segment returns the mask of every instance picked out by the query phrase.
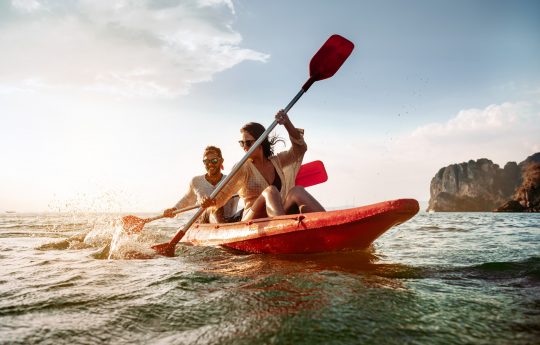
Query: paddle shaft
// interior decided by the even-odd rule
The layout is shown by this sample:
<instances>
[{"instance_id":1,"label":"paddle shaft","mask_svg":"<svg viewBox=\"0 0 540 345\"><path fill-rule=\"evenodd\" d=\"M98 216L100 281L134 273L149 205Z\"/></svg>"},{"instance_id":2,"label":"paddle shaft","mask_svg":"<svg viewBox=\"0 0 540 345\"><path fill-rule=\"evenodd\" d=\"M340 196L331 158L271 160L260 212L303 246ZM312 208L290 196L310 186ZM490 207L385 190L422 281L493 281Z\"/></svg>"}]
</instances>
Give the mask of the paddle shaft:
<instances>
[{"instance_id":1,"label":"paddle shaft","mask_svg":"<svg viewBox=\"0 0 540 345\"><path fill-rule=\"evenodd\" d=\"M191 206L180 209L178 209L172 212L172 215L174 215L188 211L199 207L199 205L193 205L195 206ZM157 216L149 218L145 218L144 221L146 223L163 218L165 218L164 214Z\"/></svg>"},{"instance_id":2,"label":"paddle shaft","mask_svg":"<svg viewBox=\"0 0 540 345\"><path fill-rule=\"evenodd\" d=\"M251 155L261 144L278 123L275 119L272 123L255 142L240 161L236 164L226 178L219 183L211 194L209 199L214 199L223 188L234 176ZM187 231L205 210L200 207L190 220L185 225L182 230L178 231L168 244L172 245L176 245L182 238ZM285 108L283 112L287 113L306 91L301 89Z\"/></svg>"}]
</instances>

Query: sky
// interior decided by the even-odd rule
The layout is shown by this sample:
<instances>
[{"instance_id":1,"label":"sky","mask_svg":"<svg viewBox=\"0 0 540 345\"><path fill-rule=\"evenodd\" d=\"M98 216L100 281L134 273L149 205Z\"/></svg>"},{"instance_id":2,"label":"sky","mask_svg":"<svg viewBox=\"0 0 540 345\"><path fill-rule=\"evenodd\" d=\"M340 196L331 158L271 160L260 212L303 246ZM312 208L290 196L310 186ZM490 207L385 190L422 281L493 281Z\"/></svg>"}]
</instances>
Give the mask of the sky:
<instances>
[{"instance_id":1,"label":"sky","mask_svg":"<svg viewBox=\"0 0 540 345\"><path fill-rule=\"evenodd\" d=\"M425 203L429 198L429 183L440 167L486 157L502 167L509 161L519 162L540 149L540 1L443 1L201 0L0 0L0 211L27 212L84 211L158 212L173 205L186 191L191 177L203 174L202 153L205 145L221 146L227 172L244 154L238 144L242 124L253 121L271 125L276 111L286 106L307 79L309 60L331 34L340 34L355 43L355 50L334 77L314 84L288 114L296 127L304 128L308 151L303 161L323 160L330 180L308 190L328 208L368 204L398 198L414 198ZM280 126L275 133L287 139L286 131Z\"/></svg>"}]
</instances>

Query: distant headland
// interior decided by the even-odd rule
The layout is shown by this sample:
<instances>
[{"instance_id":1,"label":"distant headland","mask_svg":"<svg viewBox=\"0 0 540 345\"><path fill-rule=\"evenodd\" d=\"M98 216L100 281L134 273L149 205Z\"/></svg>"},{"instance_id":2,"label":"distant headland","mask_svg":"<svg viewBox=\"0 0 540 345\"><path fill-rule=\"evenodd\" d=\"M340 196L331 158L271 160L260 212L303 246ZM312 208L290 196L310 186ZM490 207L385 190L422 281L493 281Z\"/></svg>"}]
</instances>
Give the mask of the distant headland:
<instances>
[{"instance_id":1,"label":"distant headland","mask_svg":"<svg viewBox=\"0 0 540 345\"><path fill-rule=\"evenodd\" d=\"M480 212L484 211L511 212L540 212L540 151L528 157L520 163L508 162L502 169L490 160L485 158L474 160L458 164L453 164L440 169L430 182L430 198L427 211L446 212Z\"/></svg>"}]
</instances>

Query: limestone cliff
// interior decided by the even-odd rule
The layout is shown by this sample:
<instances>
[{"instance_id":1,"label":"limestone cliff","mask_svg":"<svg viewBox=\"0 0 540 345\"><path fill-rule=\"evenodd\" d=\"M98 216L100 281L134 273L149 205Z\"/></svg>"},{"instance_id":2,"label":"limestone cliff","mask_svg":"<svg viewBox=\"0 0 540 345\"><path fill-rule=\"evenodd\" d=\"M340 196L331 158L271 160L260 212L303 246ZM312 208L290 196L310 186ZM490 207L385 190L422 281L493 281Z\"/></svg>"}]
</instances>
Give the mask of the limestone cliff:
<instances>
[{"instance_id":1,"label":"limestone cliff","mask_svg":"<svg viewBox=\"0 0 540 345\"><path fill-rule=\"evenodd\" d=\"M512 197L512 199L497 208L496 211L501 212L540 212L540 163L533 160L523 166L522 182Z\"/></svg>"},{"instance_id":2,"label":"limestone cliff","mask_svg":"<svg viewBox=\"0 0 540 345\"><path fill-rule=\"evenodd\" d=\"M515 194L517 189L522 183L522 170L528 163L536 161L540 163L540 153L537 153L519 164L512 162L507 163L502 169L490 160L485 158L448 166L439 170L432 180L430 187L430 198L427 211L493 211L510 200Z\"/></svg>"}]
</instances>

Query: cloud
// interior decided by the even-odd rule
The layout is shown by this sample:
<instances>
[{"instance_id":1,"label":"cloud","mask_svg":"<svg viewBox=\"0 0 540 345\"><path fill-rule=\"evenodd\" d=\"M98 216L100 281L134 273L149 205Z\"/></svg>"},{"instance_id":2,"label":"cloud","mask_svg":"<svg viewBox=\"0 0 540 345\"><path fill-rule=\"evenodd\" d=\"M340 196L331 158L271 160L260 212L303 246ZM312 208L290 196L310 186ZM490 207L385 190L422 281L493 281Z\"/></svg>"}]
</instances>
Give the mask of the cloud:
<instances>
[{"instance_id":1,"label":"cloud","mask_svg":"<svg viewBox=\"0 0 540 345\"><path fill-rule=\"evenodd\" d=\"M211 7L216 6L220 6L225 5L230 9L233 14L235 13L234 6L232 2L232 0L199 0L198 2L200 6L204 7L205 6L209 6Z\"/></svg>"},{"instance_id":2,"label":"cloud","mask_svg":"<svg viewBox=\"0 0 540 345\"><path fill-rule=\"evenodd\" d=\"M212 80L213 76L244 61L267 62L268 55L246 48L241 47L242 36L232 28L234 8L230 0L201 0L197 2L134 0L108 1L80 0L62 3L28 0L13 0L11 17L0 32L0 83L16 89L24 88L23 81L31 79L52 87L71 87L130 95L154 97L173 97L187 94L193 84Z\"/></svg>"},{"instance_id":3,"label":"cloud","mask_svg":"<svg viewBox=\"0 0 540 345\"><path fill-rule=\"evenodd\" d=\"M42 9L43 8L41 4L36 0L12 0L11 2L14 9L25 12L30 12Z\"/></svg>"},{"instance_id":4,"label":"cloud","mask_svg":"<svg viewBox=\"0 0 540 345\"><path fill-rule=\"evenodd\" d=\"M417 128L411 135L404 137L398 142L399 146L407 148L415 147L416 151L420 151L434 158L438 156L447 157L455 160L460 159L465 160L485 157L503 163L509 160L519 160L524 159L524 155L540 150L540 140L538 134L540 130L540 103L524 102L508 103L490 105L483 109L469 109L460 111L456 116L443 123L433 123Z\"/></svg>"},{"instance_id":5,"label":"cloud","mask_svg":"<svg viewBox=\"0 0 540 345\"><path fill-rule=\"evenodd\" d=\"M426 124L401 135L383 138L379 137L337 138L326 137L327 142L323 145L309 143L311 150L307 154L314 159L321 159L326 163L331 181L327 186L323 186L318 194L327 205L353 204L362 204L403 197L411 197L424 201L428 201L430 181L440 168L453 164L486 157L502 167L509 161L520 162L533 153L540 152L540 103L525 102L509 103L490 105L482 109L464 109L445 121Z\"/></svg>"}]
</instances>

